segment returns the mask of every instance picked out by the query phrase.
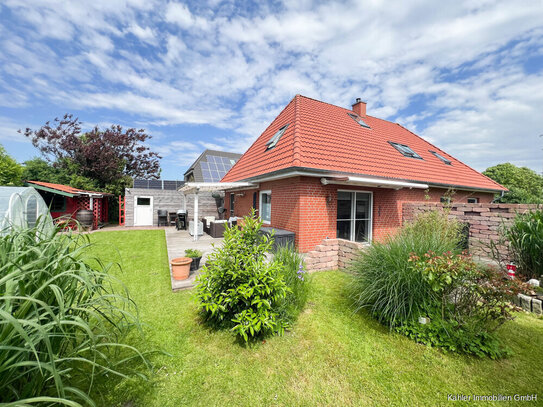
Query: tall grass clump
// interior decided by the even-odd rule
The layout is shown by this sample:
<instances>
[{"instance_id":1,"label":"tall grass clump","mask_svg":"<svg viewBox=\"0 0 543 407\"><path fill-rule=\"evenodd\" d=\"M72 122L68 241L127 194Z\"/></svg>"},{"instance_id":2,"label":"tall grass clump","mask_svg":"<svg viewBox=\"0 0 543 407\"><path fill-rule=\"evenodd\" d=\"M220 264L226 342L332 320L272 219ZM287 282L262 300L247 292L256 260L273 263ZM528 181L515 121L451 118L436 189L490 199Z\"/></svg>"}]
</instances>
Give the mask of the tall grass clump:
<instances>
[{"instance_id":1,"label":"tall grass clump","mask_svg":"<svg viewBox=\"0 0 543 407\"><path fill-rule=\"evenodd\" d=\"M459 253L460 224L447 218L447 211L422 214L385 243L375 243L359 256L353 267L354 274L353 295L356 309L367 308L382 324L423 344L440 347L445 350L493 358L504 357L509 351L500 342L495 332L501 325L512 318L515 309L510 300L523 289L522 284L515 280L508 280L501 270L477 264L467 252Z\"/></svg>"},{"instance_id":2,"label":"tall grass clump","mask_svg":"<svg viewBox=\"0 0 543 407\"><path fill-rule=\"evenodd\" d=\"M543 274L543 208L522 214L517 214L512 224L505 232L505 236L509 243L514 259L518 266L518 273L527 279L534 278L540 278Z\"/></svg>"},{"instance_id":3,"label":"tall grass clump","mask_svg":"<svg viewBox=\"0 0 543 407\"><path fill-rule=\"evenodd\" d=\"M108 273L113 265L104 265L99 261L86 258L85 253L89 246L88 238L80 234L61 233L57 230L37 237L38 226L32 229L14 230L10 234L0 237L0 402L9 405L95 405L90 395L97 378L102 375L128 377L137 374L141 361L147 366L147 361L143 354L122 341L130 329L139 325L134 304L126 291L117 289L121 285Z\"/></svg>"},{"instance_id":4,"label":"tall grass clump","mask_svg":"<svg viewBox=\"0 0 543 407\"><path fill-rule=\"evenodd\" d=\"M355 308L359 310L363 308L367 309L381 322L391 328L398 325L418 315L425 309L436 301L436 295L429 284L420 273L414 273L408 260L413 254L421 257L430 250L437 253L452 252L459 252L460 231L461 225L457 221L448 219L446 212L431 211L421 214L411 223L403 227L397 234L383 243L375 242L365 250L361 252L359 256L353 263L352 270L355 276L351 289Z\"/></svg>"},{"instance_id":5,"label":"tall grass clump","mask_svg":"<svg viewBox=\"0 0 543 407\"><path fill-rule=\"evenodd\" d=\"M288 289L285 297L280 304L280 313L284 319L291 323L295 321L298 316L305 306L309 292L309 276L304 266L304 261L303 257L292 244L287 244L279 247L275 252L273 256L273 261L281 266L280 271Z\"/></svg>"}]
</instances>

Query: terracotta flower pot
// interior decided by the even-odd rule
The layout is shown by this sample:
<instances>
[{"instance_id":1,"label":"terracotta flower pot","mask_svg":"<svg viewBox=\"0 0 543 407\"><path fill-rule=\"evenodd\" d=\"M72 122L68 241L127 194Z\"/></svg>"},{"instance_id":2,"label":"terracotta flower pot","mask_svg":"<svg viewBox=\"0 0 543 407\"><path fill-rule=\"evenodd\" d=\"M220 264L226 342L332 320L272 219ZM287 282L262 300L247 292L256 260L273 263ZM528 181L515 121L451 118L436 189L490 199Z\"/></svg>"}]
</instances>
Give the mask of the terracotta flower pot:
<instances>
[{"instance_id":1,"label":"terracotta flower pot","mask_svg":"<svg viewBox=\"0 0 543 407\"><path fill-rule=\"evenodd\" d=\"M190 273L190 266L193 259L185 257L181 257L179 258L175 258L170 261L172 272L173 278L176 280L184 280L188 278Z\"/></svg>"}]
</instances>

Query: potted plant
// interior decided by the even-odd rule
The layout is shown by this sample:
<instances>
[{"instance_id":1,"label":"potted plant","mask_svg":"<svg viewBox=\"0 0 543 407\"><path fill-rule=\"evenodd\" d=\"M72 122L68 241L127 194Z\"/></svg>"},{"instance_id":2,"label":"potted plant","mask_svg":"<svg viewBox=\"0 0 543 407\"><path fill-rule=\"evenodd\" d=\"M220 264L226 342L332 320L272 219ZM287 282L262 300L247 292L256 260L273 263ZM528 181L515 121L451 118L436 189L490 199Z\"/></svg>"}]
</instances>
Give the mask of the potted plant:
<instances>
[{"instance_id":1,"label":"potted plant","mask_svg":"<svg viewBox=\"0 0 543 407\"><path fill-rule=\"evenodd\" d=\"M198 269L200 265L200 261L203 253L201 251L194 249L186 249L185 252L185 256L192 259L192 262L190 266L190 271L194 271Z\"/></svg>"},{"instance_id":2,"label":"potted plant","mask_svg":"<svg viewBox=\"0 0 543 407\"><path fill-rule=\"evenodd\" d=\"M175 258L170 261L172 271L172 275L175 280L184 280L188 278L191 270L192 258L186 257L181 257L179 258Z\"/></svg>"}]
</instances>

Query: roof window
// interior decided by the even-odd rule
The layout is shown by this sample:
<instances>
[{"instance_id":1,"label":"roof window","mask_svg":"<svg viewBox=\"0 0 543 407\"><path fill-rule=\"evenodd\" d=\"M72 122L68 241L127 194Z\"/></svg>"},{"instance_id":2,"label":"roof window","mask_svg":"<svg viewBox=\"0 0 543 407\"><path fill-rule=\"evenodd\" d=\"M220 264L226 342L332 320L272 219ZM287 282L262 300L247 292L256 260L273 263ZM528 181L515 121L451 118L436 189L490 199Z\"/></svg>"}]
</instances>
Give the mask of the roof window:
<instances>
[{"instance_id":1,"label":"roof window","mask_svg":"<svg viewBox=\"0 0 543 407\"><path fill-rule=\"evenodd\" d=\"M361 117L357 115L352 113L348 113L348 115L360 125L363 127L370 129L370 126L363 121Z\"/></svg>"},{"instance_id":2,"label":"roof window","mask_svg":"<svg viewBox=\"0 0 543 407\"><path fill-rule=\"evenodd\" d=\"M403 155L407 157L419 159L423 160L422 159L422 157L413 151L409 146L389 141L390 144L395 148Z\"/></svg>"},{"instance_id":3,"label":"roof window","mask_svg":"<svg viewBox=\"0 0 543 407\"><path fill-rule=\"evenodd\" d=\"M280 128L270 139L266 144L267 146L267 150L271 149L271 148L275 147L281 137L284 133L288 127L288 124L286 124L286 125Z\"/></svg>"},{"instance_id":4,"label":"roof window","mask_svg":"<svg viewBox=\"0 0 543 407\"><path fill-rule=\"evenodd\" d=\"M448 165L452 165L452 162L444 157L438 153L434 151L430 150L428 151L431 153L446 164Z\"/></svg>"}]
</instances>

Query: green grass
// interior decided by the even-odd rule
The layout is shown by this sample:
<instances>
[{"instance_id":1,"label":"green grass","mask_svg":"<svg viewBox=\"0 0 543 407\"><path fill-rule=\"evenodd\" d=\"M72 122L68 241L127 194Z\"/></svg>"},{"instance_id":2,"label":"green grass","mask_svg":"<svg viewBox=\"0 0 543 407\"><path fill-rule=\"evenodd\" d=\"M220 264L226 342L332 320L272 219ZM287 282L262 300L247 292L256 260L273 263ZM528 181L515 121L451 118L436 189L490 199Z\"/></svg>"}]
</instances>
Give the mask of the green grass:
<instances>
[{"instance_id":1,"label":"green grass","mask_svg":"<svg viewBox=\"0 0 543 407\"><path fill-rule=\"evenodd\" d=\"M150 382L130 380L111 382L99 405L114 405L163 406L281 405L290 406L339 405L448 405L447 394L498 394L507 395L535 393L543 388L540 366L543 359L543 320L524 314L500 328L500 335L513 350L515 356L498 361L449 354L417 344L406 338L389 332L363 312L354 314L347 298L347 288L352 276L341 272L323 272L315 274L308 304L291 331L283 337L275 337L248 347L241 345L229 331L213 332L199 322L194 295L191 291L171 293L164 231L95 232L91 237L97 245L92 251L104 261L121 261L123 272L117 275L127 286L139 307L140 317L145 326L146 340L134 336L137 346L143 349L161 348L173 356L157 354L151 358L157 372ZM469 403L489 406L493 403Z\"/></svg>"}]
</instances>

